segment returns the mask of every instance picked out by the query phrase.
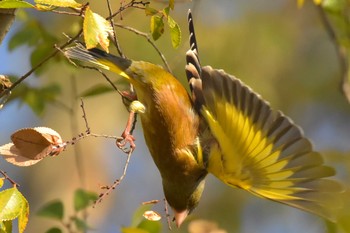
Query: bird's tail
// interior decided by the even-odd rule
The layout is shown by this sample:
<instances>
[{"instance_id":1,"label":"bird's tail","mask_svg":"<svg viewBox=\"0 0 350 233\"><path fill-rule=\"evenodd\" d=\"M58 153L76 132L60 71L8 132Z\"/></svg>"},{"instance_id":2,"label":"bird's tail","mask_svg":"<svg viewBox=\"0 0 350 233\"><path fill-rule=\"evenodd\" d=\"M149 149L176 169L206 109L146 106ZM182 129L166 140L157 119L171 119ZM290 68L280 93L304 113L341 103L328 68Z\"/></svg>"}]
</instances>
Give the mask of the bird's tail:
<instances>
[{"instance_id":1,"label":"bird's tail","mask_svg":"<svg viewBox=\"0 0 350 233\"><path fill-rule=\"evenodd\" d=\"M96 66L100 68L112 71L116 73L120 74L130 67L131 63L131 60L126 59L109 54L101 50L95 48L89 50L85 48L82 44L78 43L73 47L68 48L64 50L64 54L70 59L82 61Z\"/></svg>"},{"instance_id":2,"label":"bird's tail","mask_svg":"<svg viewBox=\"0 0 350 233\"><path fill-rule=\"evenodd\" d=\"M192 14L190 10L188 12L188 23L189 31L190 49L187 51L186 56L186 62L187 64L185 70L186 68L186 73L188 81L191 86L191 81L193 78L198 79L200 79L201 71L201 66L198 55L198 48L194 27ZM191 89L192 91L192 86Z\"/></svg>"}]
</instances>

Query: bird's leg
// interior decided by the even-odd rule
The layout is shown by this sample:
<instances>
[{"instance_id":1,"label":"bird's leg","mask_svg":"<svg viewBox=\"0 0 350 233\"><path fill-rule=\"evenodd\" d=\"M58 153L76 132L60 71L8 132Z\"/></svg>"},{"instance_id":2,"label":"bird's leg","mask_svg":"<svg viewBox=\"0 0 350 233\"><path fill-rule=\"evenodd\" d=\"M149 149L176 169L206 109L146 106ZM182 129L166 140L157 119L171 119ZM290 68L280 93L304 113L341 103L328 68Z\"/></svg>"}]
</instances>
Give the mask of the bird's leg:
<instances>
[{"instance_id":1,"label":"bird's leg","mask_svg":"<svg viewBox=\"0 0 350 233\"><path fill-rule=\"evenodd\" d=\"M136 140L135 139L131 132L133 127L134 120L137 113L144 113L145 111L145 106L140 102L136 100L135 100L133 101L132 101L129 107L129 111L130 111L126 127L122 134L120 139L117 139L116 143L118 147L118 148L122 149L128 142L130 146L131 151L132 150L134 150L136 146L134 142Z\"/></svg>"}]
</instances>

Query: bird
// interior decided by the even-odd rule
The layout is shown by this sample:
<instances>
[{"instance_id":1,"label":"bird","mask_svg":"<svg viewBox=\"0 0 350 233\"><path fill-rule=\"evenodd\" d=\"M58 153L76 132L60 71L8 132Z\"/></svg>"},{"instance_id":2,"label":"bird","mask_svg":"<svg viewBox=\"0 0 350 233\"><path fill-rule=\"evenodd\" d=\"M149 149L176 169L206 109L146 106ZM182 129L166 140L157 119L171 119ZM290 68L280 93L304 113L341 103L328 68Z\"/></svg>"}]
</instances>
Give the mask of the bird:
<instances>
[{"instance_id":1,"label":"bird","mask_svg":"<svg viewBox=\"0 0 350 233\"><path fill-rule=\"evenodd\" d=\"M176 226L180 227L189 214L197 207L205 187L205 179L210 173L230 187L243 189L259 197L291 206L315 214L335 223L337 214L342 205L340 196L343 190L342 185L331 177L335 175L335 169L325 164L321 155L314 150L310 140L305 137L301 128L280 111L272 109L269 103L239 79L227 73L223 70L201 65L199 55L192 14L189 9L188 18L190 48L187 52L185 72L188 80L188 90L170 73L158 65L143 61L135 61L110 54L96 48L87 49L81 44L67 48L64 53L67 58L95 65L120 75L133 85L136 94L129 107L130 111L140 116L145 141L155 164L161 176L164 195L173 212ZM134 139L128 128L122 135L132 144Z\"/></svg>"}]
</instances>

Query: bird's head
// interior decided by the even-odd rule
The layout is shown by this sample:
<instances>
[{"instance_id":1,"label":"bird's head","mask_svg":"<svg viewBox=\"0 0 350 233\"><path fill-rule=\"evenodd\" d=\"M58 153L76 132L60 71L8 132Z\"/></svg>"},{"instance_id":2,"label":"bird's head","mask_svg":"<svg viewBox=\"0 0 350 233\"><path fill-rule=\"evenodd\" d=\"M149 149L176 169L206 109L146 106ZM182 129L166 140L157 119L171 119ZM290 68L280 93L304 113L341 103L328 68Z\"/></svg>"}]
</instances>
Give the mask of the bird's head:
<instances>
[{"instance_id":1,"label":"bird's head","mask_svg":"<svg viewBox=\"0 0 350 233\"><path fill-rule=\"evenodd\" d=\"M206 180L202 179L195 183L183 182L181 185L170 182L163 179L163 187L165 196L168 203L172 208L174 213L175 221L177 227L179 227L190 213L195 209L199 202L205 185L205 181Z\"/></svg>"}]
</instances>

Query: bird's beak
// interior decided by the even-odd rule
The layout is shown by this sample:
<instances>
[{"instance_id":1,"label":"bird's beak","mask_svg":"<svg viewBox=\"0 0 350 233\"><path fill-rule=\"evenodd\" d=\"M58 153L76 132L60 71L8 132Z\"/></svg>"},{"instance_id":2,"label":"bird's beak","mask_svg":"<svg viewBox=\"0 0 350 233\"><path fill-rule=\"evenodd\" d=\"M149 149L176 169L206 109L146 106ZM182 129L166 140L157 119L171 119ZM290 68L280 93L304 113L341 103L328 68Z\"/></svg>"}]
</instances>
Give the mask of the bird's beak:
<instances>
[{"instance_id":1,"label":"bird's beak","mask_svg":"<svg viewBox=\"0 0 350 233\"><path fill-rule=\"evenodd\" d=\"M189 212L188 210L179 211L175 210L174 209L175 222L177 227L179 228L186 218L188 216Z\"/></svg>"}]
</instances>

